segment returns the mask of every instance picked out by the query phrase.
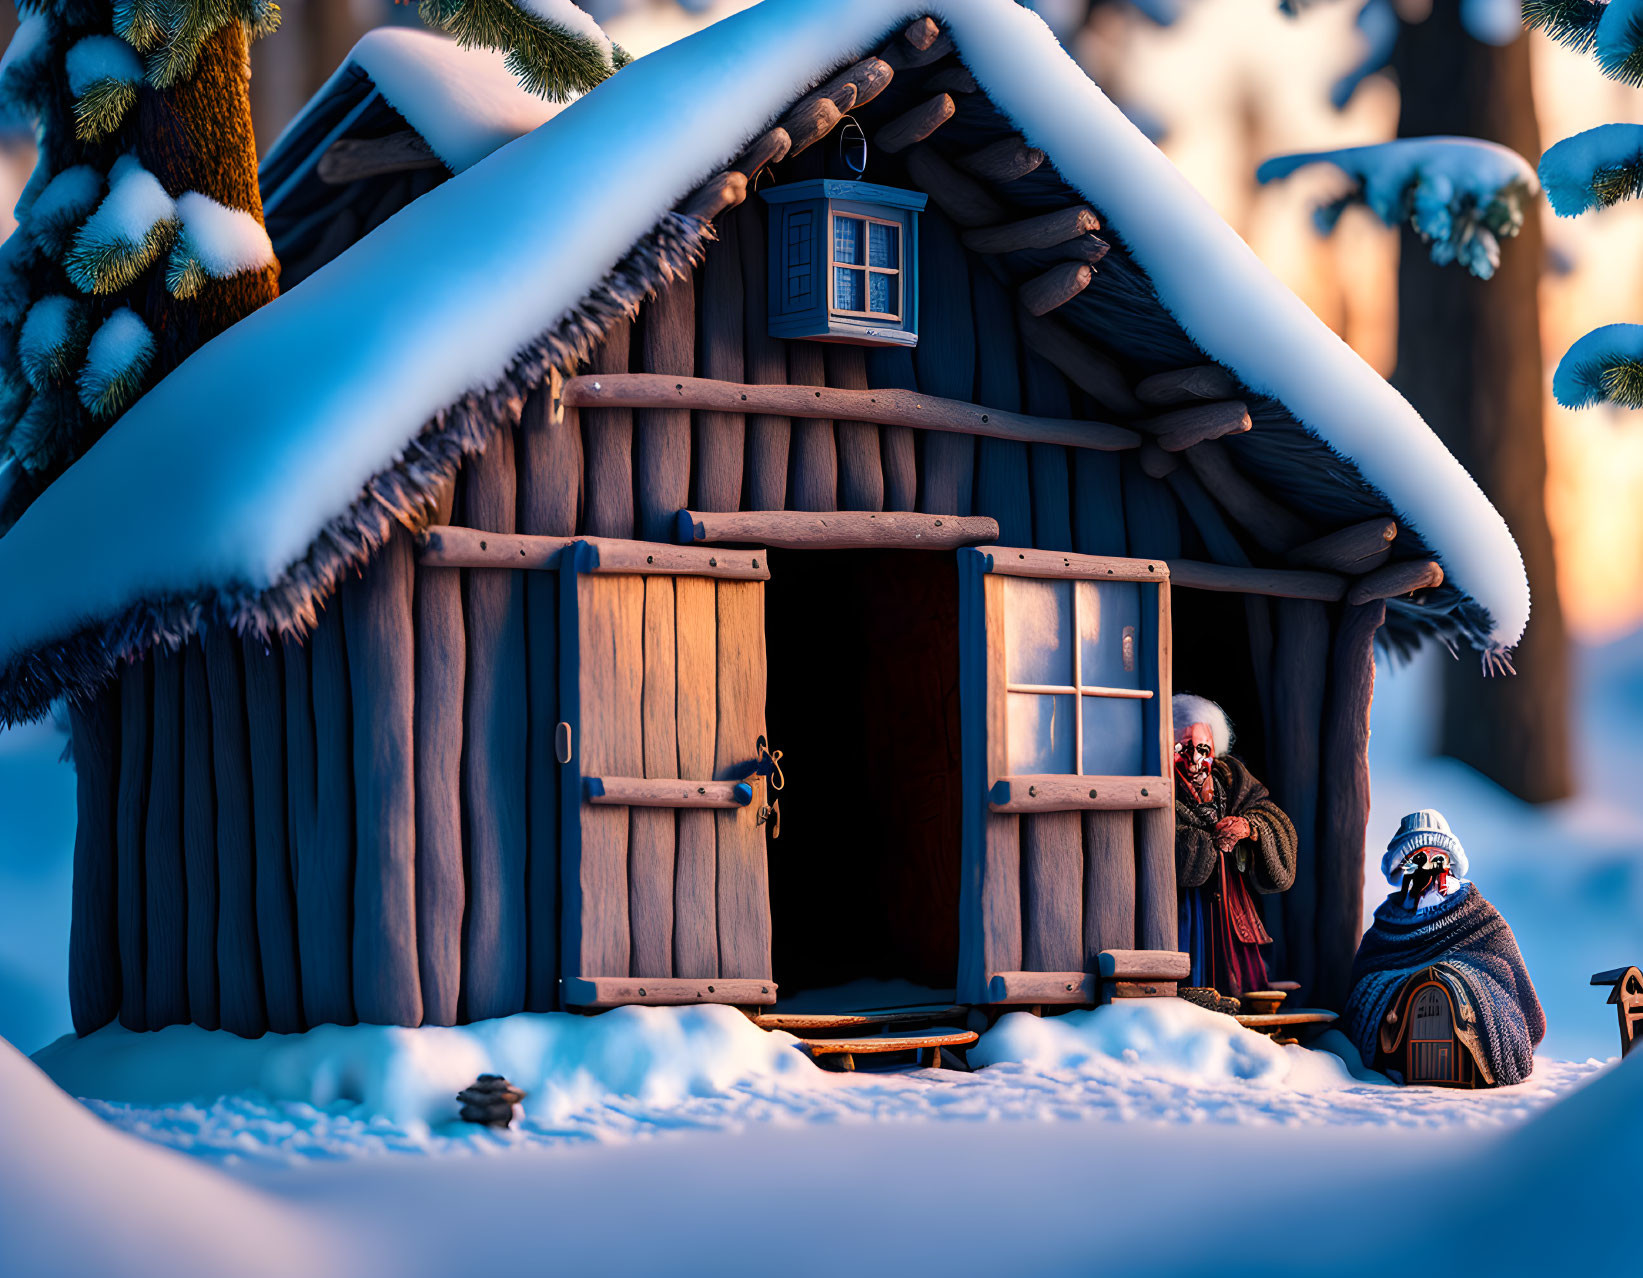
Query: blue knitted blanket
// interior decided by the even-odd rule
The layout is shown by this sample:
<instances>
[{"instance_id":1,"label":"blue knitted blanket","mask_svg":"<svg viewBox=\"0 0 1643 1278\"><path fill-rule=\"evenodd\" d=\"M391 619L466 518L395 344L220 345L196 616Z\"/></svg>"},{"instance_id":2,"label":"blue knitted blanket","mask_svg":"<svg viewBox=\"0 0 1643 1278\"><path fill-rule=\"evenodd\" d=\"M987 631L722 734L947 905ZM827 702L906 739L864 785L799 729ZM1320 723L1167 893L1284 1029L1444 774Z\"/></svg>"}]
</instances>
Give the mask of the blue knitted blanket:
<instances>
[{"instance_id":1,"label":"blue knitted blanket","mask_svg":"<svg viewBox=\"0 0 1643 1278\"><path fill-rule=\"evenodd\" d=\"M1375 1061L1377 1032L1390 1005L1409 977L1440 963L1461 987L1470 1006L1460 1008L1463 1036L1476 1048L1486 1080L1500 1086L1522 1082L1532 1071L1533 1050L1545 1034L1545 1017L1510 927L1470 882L1441 904L1418 915L1403 904L1401 893L1393 893L1376 910L1373 924L1362 940L1354 962L1351 992L1342 1016L1342 1027L1369 1066Z\"/></svg>"}]
</instances>

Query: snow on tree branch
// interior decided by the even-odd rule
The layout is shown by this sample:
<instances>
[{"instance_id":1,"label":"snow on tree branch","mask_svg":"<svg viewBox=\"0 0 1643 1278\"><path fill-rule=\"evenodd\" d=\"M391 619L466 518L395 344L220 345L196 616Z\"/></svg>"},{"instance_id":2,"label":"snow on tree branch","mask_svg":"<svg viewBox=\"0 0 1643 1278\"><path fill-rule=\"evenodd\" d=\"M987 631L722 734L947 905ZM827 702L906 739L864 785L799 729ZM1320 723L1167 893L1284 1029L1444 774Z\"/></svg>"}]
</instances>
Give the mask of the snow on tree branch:
<instances>
[{"instance_id":1,"label":"snow on tree branch","mask_svg":"<svg viewBox=\"0 0 1643 1278\"><path fill-rule=\"evenodd\" d=\"M1606 123L1560 141L1547 150L1540 161L1539 176L1554 211L1561 216L1574 216L1591 209L1605 208L1643 193L1643 125L1624 123Z\"/></svg>"},{"instance_id":2,"label":"snow on tree branch","mask_svg":"<svg viewBox=\"0 0 1643 1278\"><path fill-rule=\"evenodd\" d=\"M192 74L204 45L223 27L239 22L250 40L271 33L279 27L279 6L271 0L116 0L114 7L114 32L147 57L147 79L157 88L169 88Z\"/></svg>"},{"instance_id":3,"label":"snow on tree branch","mask_svg":"<svg viewBox=\"0 0 1643 1278\"><path fill-rule=\"evenodd\" d=\"M70 89L75 99L76 134L82 141L95 141L115 131L135 104L144 72L137 51L125 41L111 35L92 35L81 39L68 50L65 63Z\"/></svg>"},{"instance_id":4,"label":"snow on tree branch","mask_svg":"<svg viewBox=\"0 0 1643 1278\"><path fill-rule=\"evenodd\" d=\"M1521 228L1526 201L1540 189L1534 170L1520 155L1498 144L1458 136L1401 139L1376 145L1278 156L1264 162L1257 171L1257 181L1263 184L1285 178L1304 167L1321 163L1332 165L1353 183L1347 191L1314 212L1320 234L1330 234L1345 207L1364 203L1386 226L1410 225L1430 246L1432 260L1441 265L1458 261L1478 278L1490 278L1499 264L1500 239L1514 237Z\"/></svg>"},{"instance_id":5,"label":"snow on tree branch","mask_svg":"<svg viewBox=\"0 0 1643 1278\"><path fill-rule=\"evenodd\" d=\"M1619 323L1599 327L1578 340L1563 356L1554 374L1553 391L1558 402L1566 408L1581 408L1609 402L1631 409L1643 408L1643 325Z\"/></svg>"},{"instance_id":6,"label":"snow on tree branch","mask_svg":"<svg viewBox=\"0 0 1643 1278\"><path fill-rule=\"evenodd\" d=\"M567 0L420 0L419 12L424 22L453 36L461 46L495 49L506 53L506 64L527 91L553 101L562 101L592 88L629 61L628 55L611 42L592 17Z\"/></svg>"},{"instance_id":7,"label":"snow on tree branch","mask_svg":"<svg viewBox=\"0 0 1643 1278\"><path fill-rule=\"evenodd\" d=\"M276 261L272 243L262 223L249 212L228 207L200 193L188 191L177 198L176 209L181 228L168 261L166 284L173 296L183 298L196 296L207 279L227 279L244 272L263 269Z\"/></svg>"}]
</instances>

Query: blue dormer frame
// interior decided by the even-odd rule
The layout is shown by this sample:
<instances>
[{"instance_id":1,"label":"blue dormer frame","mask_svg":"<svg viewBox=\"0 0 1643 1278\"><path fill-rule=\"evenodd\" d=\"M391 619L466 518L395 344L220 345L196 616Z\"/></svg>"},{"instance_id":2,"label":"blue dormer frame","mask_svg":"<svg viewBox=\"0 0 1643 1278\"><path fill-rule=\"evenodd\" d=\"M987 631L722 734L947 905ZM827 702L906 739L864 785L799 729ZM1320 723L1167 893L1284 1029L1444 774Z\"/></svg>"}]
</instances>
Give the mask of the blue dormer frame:
<instances>
[{"instance_id":1,"label":"blue dormer frame","mask_svg":"<svg viewBox=\"0 0 1643 1278\"><path fill-rule=\"evenodd\" d=\"M772 337L788 339L808 338L866 345L916 346L918 329L918 223L928 198L921 193L851 180L818 179L771 188L760 193L770 207L769 233L768 330Z\"/></svg>"}]
</instances>

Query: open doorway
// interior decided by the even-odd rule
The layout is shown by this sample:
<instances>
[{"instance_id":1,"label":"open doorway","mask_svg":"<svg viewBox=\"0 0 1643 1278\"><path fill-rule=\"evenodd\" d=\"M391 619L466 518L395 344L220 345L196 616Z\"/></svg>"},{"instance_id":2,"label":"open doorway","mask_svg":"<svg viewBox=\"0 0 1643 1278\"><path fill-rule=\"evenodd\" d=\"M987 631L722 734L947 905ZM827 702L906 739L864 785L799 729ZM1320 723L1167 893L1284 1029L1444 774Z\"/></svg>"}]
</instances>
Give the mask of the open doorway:
<instances>
[{"instance_id":1,"label":"open doorway","mask_svg":"<svg viewBox=\"0 0 1643 1278\"><path fill-rule=\"evenodd\" d=\"M862 980L895 981L951 995L957 972L961 803L957 564L953 555L934 551L772 551L766 601L769 682L766 720L772 747L785 753L780 837L769 844L774 972L785 1005L793 997Z\"/></svg>"}]
</instances>

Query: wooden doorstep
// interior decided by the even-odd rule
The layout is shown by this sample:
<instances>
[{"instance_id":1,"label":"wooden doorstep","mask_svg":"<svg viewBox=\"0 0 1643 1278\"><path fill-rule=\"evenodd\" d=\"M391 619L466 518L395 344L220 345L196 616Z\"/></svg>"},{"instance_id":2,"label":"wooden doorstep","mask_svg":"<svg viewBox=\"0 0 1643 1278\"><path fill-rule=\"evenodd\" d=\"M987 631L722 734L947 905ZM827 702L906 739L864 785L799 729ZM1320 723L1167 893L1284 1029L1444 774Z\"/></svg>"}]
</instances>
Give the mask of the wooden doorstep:
<instances>
[{"instance_id":1,"label":"wooden doorstep","mask_svg":"<svg viewBox=\"0 0 1643 1278\"><path fill-rule=\"evenodd\" d=\"M1006 776L997 779L988 792L988 807L993 813L1036 813L1066 811L1109 811L1169 807L1173 802L1173 781L1169 778L1078 776L1047 774L1024 776Z\"/></svg>"},{"instance_id":2,"label":"wooden doorstep","mask_svg":"<svg viewBox=\"0 0 1643 1278\"><path fill-rule=\"evenodd\" d=\"M825 549L894 548L947 549L995 541L999 534L997 521L987 516L938 515L908 512L842 511L821 513L796 511L702 512L682 509L678 517L677 539L682 543L744 543L784 549Z\"/></svg>"},{"instance_id":3,"label":"wooden doorstep","mask_svg":"<svg viewBox=\"0 0 1643 1278\"><path fill-rule=\"evenodd\" d=\"M1102 950L1098 956L1098 971L1103 978L1130 981L1180 981L1188 978L1191 970L1191 959L1189 953L1167 950Z\"/></svg>"},{"instance_id":4,"label":"wooden doorstep","mask_svg":"<svg viewBox=\"0 0 1643 1278\"><path fill-rule=\"evenodd\" d=\"M886 1011L875 1015L870 1012L833 1014L825 1013L761 1013L754 1016L754 1022L761 1028L788 1032L859 1028L871 1025L896 1025L935 1024L961 1018L966 1014L967 1008L956 1005L920 1011Z\"/></svg>"},{"instance_id":5,"label":"wooden doorstep","mask_svg":"<svg viewBox=\"0 0 1643 1278\"><path fill-rule=\"evenodd\" d=\"M812 1055L847 1054L878 1054L926 1049L937 1047L967 1047L977 1042L979 1035L972 1030L957 1030L931 1034L911 1034L903 1036L874 1036L854 1038L803 1038L799 1040Z\"/></svg>"},{"instance_id":6,"label":"wooden doorstep","mask_svg":"<svg viewBox=\"0 0 1643 1278\"><path fill-rule=\"evenodd\" d=\"M1102 1000L1106 1004L1114 1000L1137 998L1172 998L1178 995L1178 983L1174 981L1103 981L1101 986Z\"/></svg>"},{"instance_id":7,"label":"wooden doorstep","mask_svg":"<svg viewBox=\"0 0 1643 1278\"><path fill-rule=\"evenodd\" d=\"M869 390L782 384L757 385L656 373L619 373L575 376L564 383L563 404L583 408L685 408L699 411L858 421L1117 452L1138 447L1143 436L1132 430L1102 422L1036 417L889 387Z\"/></svg>"},{"instance_id":8,"label":"wooden doorstep","mask_svg":"<svg viewBox=\"0 0 1643 1278\"><path fill-rule=\"evenodd\" d=\"M1022 1005L1065 1004L1092 1005L1097 1000L1097 979L1094 974L1083 972L1036 972L1000 971L987 974L988 1003Z\"/></svg>"},{"instance_id":9,"label":"wooden doorstep","mask_svg":"<svg viewBox=\"0 0 1643 1278\"><path fill-rule=\"evenodd\" d=\"M605 777L583 777L583 799L592 804L642 807L728 809L746 806L753 798L753 788L747 781L698 781L663 778Z\"/></svg>"},{"instance_id":10,"label":"wooden doorstep","mask_svg":"<svg viewBox=\"0 0 1643 1278\"><path fill-rule=\"evenodd\" d=\"M776 1003L778 985L772 980L741 978L705 978L701 979L609 977L605 978L567 977L562 980L563 1001L573 1007L600 1009L632 1004L649 1005L681 1005L703 1003L716 1003L740 1006L767 1006Z\"/></svg>"}]
</instances>

